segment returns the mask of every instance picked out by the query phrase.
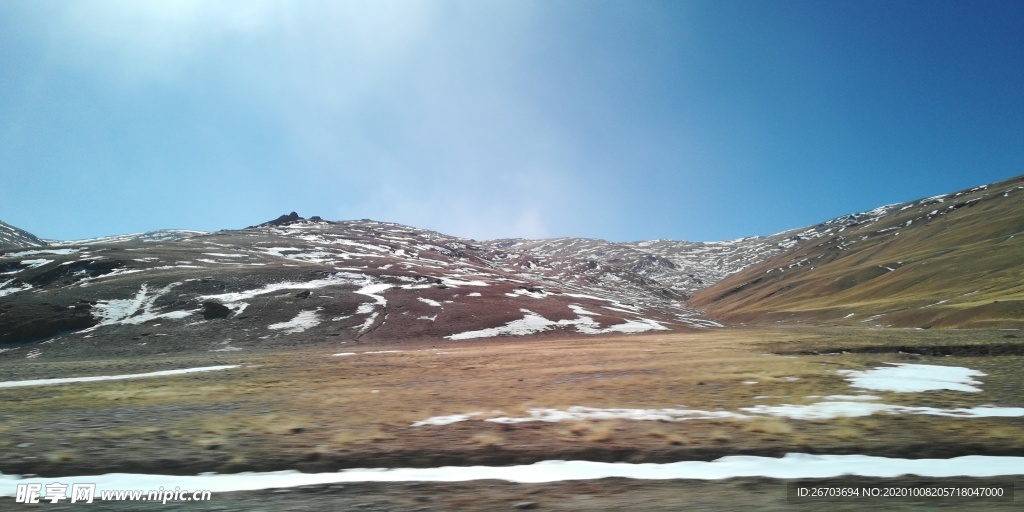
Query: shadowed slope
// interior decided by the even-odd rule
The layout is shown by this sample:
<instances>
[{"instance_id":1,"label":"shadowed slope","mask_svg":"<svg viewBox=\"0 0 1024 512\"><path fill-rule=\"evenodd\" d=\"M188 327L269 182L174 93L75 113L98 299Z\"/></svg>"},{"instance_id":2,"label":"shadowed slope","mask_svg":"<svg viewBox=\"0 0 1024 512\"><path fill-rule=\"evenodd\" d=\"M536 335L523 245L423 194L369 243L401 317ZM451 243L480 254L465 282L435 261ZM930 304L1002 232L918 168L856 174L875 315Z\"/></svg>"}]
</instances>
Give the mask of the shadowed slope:
<instances>
[{"instance_id":1,"label":"shadowed slope","mask_svg":"<svg viewBox=\"0 0 1024 512\"><path fill-rule=\"evenodd\" d=\"M43 246L47 244L34 235L28 232L0 221L0 248L5 249Z\"/></svg>"}]
</instances>

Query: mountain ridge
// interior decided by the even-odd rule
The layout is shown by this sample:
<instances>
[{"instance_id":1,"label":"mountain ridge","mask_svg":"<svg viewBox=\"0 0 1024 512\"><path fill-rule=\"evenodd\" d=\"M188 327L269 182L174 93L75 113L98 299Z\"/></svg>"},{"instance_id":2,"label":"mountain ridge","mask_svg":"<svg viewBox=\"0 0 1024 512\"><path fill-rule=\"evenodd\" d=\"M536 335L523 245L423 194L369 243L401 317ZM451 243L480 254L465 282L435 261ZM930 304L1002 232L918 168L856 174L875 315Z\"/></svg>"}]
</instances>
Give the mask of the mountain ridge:
<instances>
[{"instance_id":1,"label":"mountain ridge","mask_svg":"<svg viewBox=\"0 0 1024 512\"><path fill-rule=\"evenodd\" d=\"M1024 316L1017 313L1022 251L1013 235L1024 230L1023 176L995 184L878 208L771 235L718 242L649 241L618 243L580 238L472 240L403 225L369 220L329 221L292 214L249 228L209 233L171 230L69 242L39 241L42 245L0 250L0 356L29 357L97 350L123 354L165 350L229 351L315 343L352 344L424 339L453 341L498 336L571 336L710 328L732 323L795 321L851 324L882 312L872 294L893 293L892 286L913 287L917 275L932 268L943 268L946 275L925 274L929 279L958 282L947 255L984 228L1009 236L1005 245L978 239L970 256L979 260L973 281L993 280L991 289L979 290L976 299L1010 301L998 306L947 300L947 287L922 288L883 311L892 326L993 327L1017 326ZM812 286L797 277L828 263L828 275ZM878 245L899 235L915 244ZM890 273L904 275L886 288L892 278L876 279ZM902 265L913 256L914 275ZM984 257L1000 253L1000 263Z\"/></svg>"},{"instance_id":2,"label":"mountain ridge","mask_svg":"<svg viewBox=\"0 0 1024 512\"><path fill-rule=\"evenodd\" d=\"M796 321L894 327L956 327L1003 328L1020 327L1024 318L1024 241L1018 235L1024 234L1024 175L996 183L903 203L878 207L879 217L871 222L854 218L818 241L762 261L694 294L688 305L707 310L714 318L730 322L775 322Z\"/></svg>"}]
</instances>

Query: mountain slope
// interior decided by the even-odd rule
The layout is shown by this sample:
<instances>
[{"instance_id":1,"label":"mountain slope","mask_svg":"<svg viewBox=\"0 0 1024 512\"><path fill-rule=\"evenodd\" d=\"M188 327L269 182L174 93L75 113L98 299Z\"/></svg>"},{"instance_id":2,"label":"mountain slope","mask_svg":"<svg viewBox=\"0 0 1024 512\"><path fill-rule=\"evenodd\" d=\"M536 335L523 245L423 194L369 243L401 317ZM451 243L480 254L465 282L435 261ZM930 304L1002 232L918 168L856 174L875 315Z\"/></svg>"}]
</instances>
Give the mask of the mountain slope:
<instances>
[{"instance_id":1,"label":"mountain slope","mask_svg":"<svg viewBox=\"0 0 1024 512\"><path fill-rule=\"evenodd\" d=\"M905 327L1024 327L1024 177L1018 177L995 184L876 209L872 220L850 216L825 223L834 228L823 237L752 266L694 294L689 305L703 309L719 320L733 322L803 321Z\"/></svg>"},{"instance_id":2,"label":"mountain slope","mask_svg":"<svg viewBox=\"0 0 1024 512\"><path fill-rule=\"evenodd\" d=\"M11 357L89 353L137 354L202 350L214 352L322 343L349 344L417 339L452 340L531 334L585 335L693 328L712 325L648 279L620 267L574 258L541 260L526 253L401 225L368 221L329 222L294 218L241 230L196 234L164 240L143 240L133 235L0 253L0 352Z\"/></svg>"},{"instance_id":3,"label":"mountain slope","mask_svg":"<svg viewBox=\"0 0 1024 512\"><path fill-rule=\"evenodd\" d=\"M840 217L823 223L770 236L711 243L660 240L624 243L576 238L541 240L504 239L480 242L401 225L367 220L332 222L290 214L250 228L209 233L174 230L65 242L43 241L12 228L21 246L0 249L0 357L33 357L100 353L121 355L191 351L220 352L327 343L337 345L414 340L452 341L499 336L540 335L579 336L717 327L722 322L801 322L912 327L1023 327L1024 312L1024 177L1000 183Z\"/></svg>"},{"instance_id":4,"label":"mountain slope","mask_svg":"<svg viewBox=\"0 0 1024 512\"><path fill-rule=\"evenodd\" d=\"M0 249L35 247L46 245L46 242L38 238L33 234L0 221Z\"/></svg>"}]
</instances>

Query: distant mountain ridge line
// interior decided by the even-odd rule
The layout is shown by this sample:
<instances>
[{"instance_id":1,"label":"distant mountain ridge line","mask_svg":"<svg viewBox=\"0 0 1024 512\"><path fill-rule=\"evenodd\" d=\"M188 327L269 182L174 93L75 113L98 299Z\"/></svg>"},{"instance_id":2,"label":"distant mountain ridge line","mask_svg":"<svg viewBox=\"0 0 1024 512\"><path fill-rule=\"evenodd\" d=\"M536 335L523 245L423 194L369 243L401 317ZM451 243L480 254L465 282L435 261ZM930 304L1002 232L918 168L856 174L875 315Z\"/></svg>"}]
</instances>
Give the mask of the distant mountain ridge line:
<instances>
[{"instance_id":1,"label":"distant mountain ridge line","mask_svg":"<svg viewBox=\"0 0 1024 512\"><path fill-rule=\"evenodd\" d=\"M270 346L428 339L449 341L498 336L576 336L716 328L727 324L801 322L877 327L933 327L1024 328L1024 235L1024 179L1020 177L997 184L891 205L768 236L709 243L664 240L618 243L582 238L470 240L398 224L363 220L330 222L293 213L251 228L211 232L167 230L94 239L57 247L3 223L5 239L21 245L0 250L0 357L27 357L98 350L115 354L162 353L168 350L235 351Z\"/></svg>"},{"instance_id":2,"label":"distant mountain ridge line","mask_svg":"<svg viewBox=\"0 0 1024 512\"><path fill-rule=\"evenodd\" d=\"M611 242L605 239L588 237L557 237L541 239L533 239L517 237L507 237L483 240L478 242L497 242L509 240L518 240L536 242L571 240L587 240L612 244L637 246L662 242L671 242L706 245L732 244L751 240L781 237L792 233L817 227L858 222L888 208L939 199L956 194L952 192L905 202L883 205L867 211L846 214L815 224L789 229L769 235L759 235L714 241L691 241L659 238L655 239L621 242ZM116 242L123 238L146 239L152 234L167 234L169 240L176 232L184 236L214 233L206 231L182 229L163 229L127 234L110 235L80 239L61 240L53 239L41 239L30 233L0 220L0 249L6 248L3 229L7 229L16 231L37 242L35 246L54 245L62 245ZM297 221L306 220L331 223L360 222L372 221L371 219L327 221L318 216L313 216L307 219L298 216L295 211L288 215L282 215L277 219L242 229L250 229L275 225L288 220ZM971 191L1021 179L1024 175L1018 175L1003 181L965 189ZM373 221L398 226L413 227L405 224L380 221ZM464 240L479 241L475 239L446 235Z\"/></svg>"}]
</instances>

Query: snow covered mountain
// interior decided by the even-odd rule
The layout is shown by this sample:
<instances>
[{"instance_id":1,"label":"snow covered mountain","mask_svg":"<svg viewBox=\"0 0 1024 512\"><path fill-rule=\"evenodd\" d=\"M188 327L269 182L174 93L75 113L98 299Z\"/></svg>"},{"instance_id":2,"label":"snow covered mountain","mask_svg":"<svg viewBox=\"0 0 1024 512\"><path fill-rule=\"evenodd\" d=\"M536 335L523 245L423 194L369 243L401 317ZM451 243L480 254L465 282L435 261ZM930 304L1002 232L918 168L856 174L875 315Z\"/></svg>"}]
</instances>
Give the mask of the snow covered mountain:
<instances>
[{"instance_id":1,"label":"snow covered mountain","mask_svg":"<svg viewBox=\"0 0 1024 512\"><path fill-rule=\"evenodd\" d=\"M192 233L163 240L141 240L136 237L109 238L6 251L0 254L0 348L33 356L94 351L129 353L193 350L228 351L270 346L407 340L424 338L458 340L505 335L544 333L583 335L681 329L712 325L680 304L680 298L655 287L650 280L621 268L573 258L540 261L526 253L401 225L369 221L329 222L296 217L232 232Z\"/></svg>"},{"instance_id":2,"label":"snow covered mountain","mask_svg":"<svg viewBox=\"0 0 1024 512\"><path fill-rule=\"evenodd\" d=\"M717 327L720 321L767 321L776 307L795 319L789 303L775 302L804 289L798 299L815 307L828 303L828 320L847 310L867 313L871 291L841 283L907 273L912 261L925 266L968 234L985 232L1011 245L980 244L978 252L1000 247L1003 260L976 265L976 272L997 271L1001 285L983 288L984 276L974 276L981 297L1017 297L1024 264L1015 235L1023 230L1020 177L997 185L876 209L769 236L709 243L662 240L622 243L576 238L541 240L505 239L479 242L412 227L368 220L333 222L291 214L247 229L214 232L166 231L66 242L44 241L3 224L9 245L0 251L0 357L48 357L84 353L132 354L195 351L219 352L326 343L338 345L425 339L442 342L510 335L582 336ZM921 289L914 299L926 301L948 290L938 285ZM928 279L962 284L954 270ZM849 288L864 292L854 297L838 293ZM820 276L815 287L803 283L808 276ZM878 242L898 239L902 242L891 247Z\"/></svg>"}]
</instances>

